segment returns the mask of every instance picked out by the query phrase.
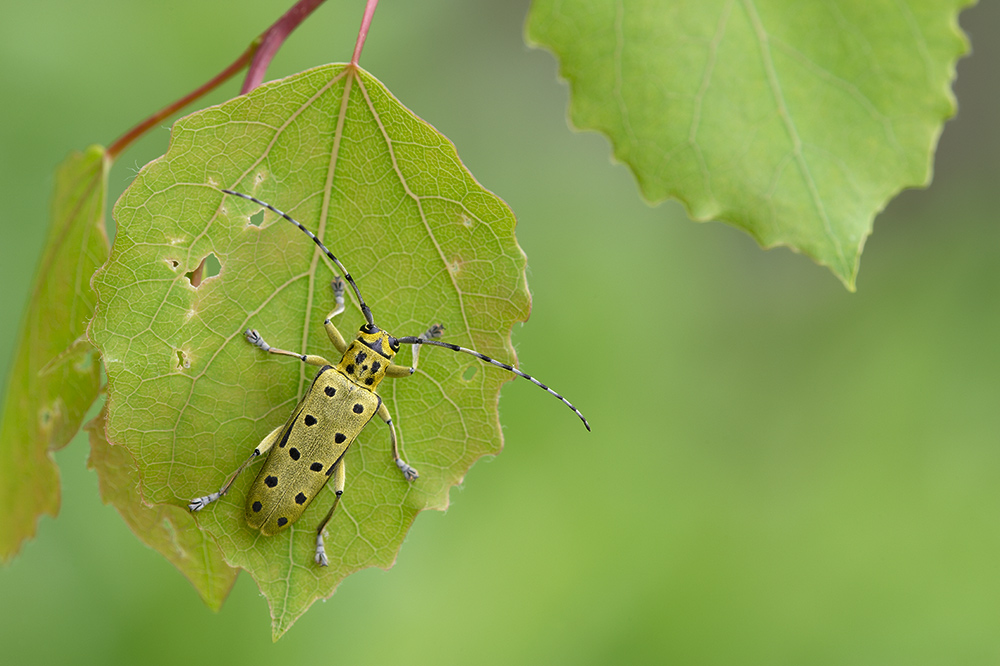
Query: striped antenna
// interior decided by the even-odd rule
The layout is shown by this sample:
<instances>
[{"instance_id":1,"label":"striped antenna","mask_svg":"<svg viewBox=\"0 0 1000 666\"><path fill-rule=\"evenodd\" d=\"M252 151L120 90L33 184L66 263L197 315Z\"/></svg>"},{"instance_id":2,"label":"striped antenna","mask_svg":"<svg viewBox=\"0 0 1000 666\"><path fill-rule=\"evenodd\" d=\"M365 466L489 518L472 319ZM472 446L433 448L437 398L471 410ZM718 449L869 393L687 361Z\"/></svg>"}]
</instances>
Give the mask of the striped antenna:
<instances>
[{"instance_id":1,"label":"striped antenna","mask_svg":"<svg viewBox=\"0 0 1000 666\"><path fill-rule=\"evenodd\" d=\"M223 188L222 192L249 200L270 210L296 226L308 236L335 264L352 287L358 298L361 310L369 326L374 327L373 315L363 298L354 280L345 267L323 243L318 237L300 223L284 212L267 203L249 195Z\"/></svg>"},{"instance_id":2,"label":"striped antenna","mask_svg":"<svg viewBox=\"0 0 1000 666\"><path fill-rule=\"evenodd\" d=\"M557 398L572 410L582 421L589 432L591 429L587 420L581 412L571 403L561 395L546 385L529 375L508 364L498 361L479 352L456 345L414 336L409 336L396 339L402 344L429 345L443 347L458 352L469 354L483 361L504 369L528 380Z\"/></svg>"}]
</instances>

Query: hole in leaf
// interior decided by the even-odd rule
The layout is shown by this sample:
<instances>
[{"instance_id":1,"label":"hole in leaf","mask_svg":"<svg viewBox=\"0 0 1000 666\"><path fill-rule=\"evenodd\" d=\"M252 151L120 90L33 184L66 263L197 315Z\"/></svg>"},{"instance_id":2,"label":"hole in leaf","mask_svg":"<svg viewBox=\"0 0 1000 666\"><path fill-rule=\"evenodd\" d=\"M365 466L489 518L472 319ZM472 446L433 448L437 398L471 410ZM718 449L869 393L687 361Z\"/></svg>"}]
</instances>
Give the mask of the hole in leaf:
<instances>
[{"instance_id":1,"label":"hole in leaf","mask_svg":"<svg viewBox=\"0 0 1000 666\"><path fill-rule=\"evenodd\" d=\"M186 353L182 350L176 350L177 360L177 369L182 370L190 368L191 363Z\"/></svg>"},{"instance_id":2,"label":"hole in leaf","mask_svg":"<svg viewBox=\"0 0 1000 666\"><path fill-rule=\"evenodd\" d=\"M463 373L461 378L465 381L470 381L474 378L478 371L478 366L474 365L469 365Z\"/></svg>"},{"instance_id":3,"label":"hole in leaf","mask_svg":"<svg viewBox=\"0 0 1000 666\"><path fill-rule=\"evenodd\" d=\"M205 279L219 275L221 271L221 262L214 253L210 253L203 261L205 268L205 272L204 277Z\"/></svg>"},{"instance_id":4,"label":"hole in leaf","mask_svg":"<svg viewBox=\"0 0 1000 666\"><path fill-rule=\"evenodd\" d=\"M185 274L186 277L193 287L197 288L200 285L204 278L204 261L194 270Z\"/></svg>"},{"instance_id":5,"label":"hole in leaf","mask_svg":"<svg viewBox=\"0 0 1000 666\"><path fill-rule=\"evenodd\" d=\"M263 222L264 216L264 210L262 209L251 215L248 219L248 225L253 226L260 227Z\"/></svg>"},{"instance_id":6,"label":"hole in leaf","mask_svg":"<svg viewBox=\"0 0 1000 666\"><path fill-rule=\"evenodd\" d=\"M214 253L211 253L203 259L197 268L192 271L185 274L192 286L198 288L204 280L214 277L220 274L221 270L221 263Z\"/></svg>"},{"instance_id":7,"label":"hole in leaf","mask_svg":"<svg viewBox=\"0 0 1000 666\"><path fill-rule=\"evenodd\" d=\"M179 261L175 259L165 259L166 263L171 267L171 269L175 270L177 269L179 265Z\"/></svg>"}]
</instances>

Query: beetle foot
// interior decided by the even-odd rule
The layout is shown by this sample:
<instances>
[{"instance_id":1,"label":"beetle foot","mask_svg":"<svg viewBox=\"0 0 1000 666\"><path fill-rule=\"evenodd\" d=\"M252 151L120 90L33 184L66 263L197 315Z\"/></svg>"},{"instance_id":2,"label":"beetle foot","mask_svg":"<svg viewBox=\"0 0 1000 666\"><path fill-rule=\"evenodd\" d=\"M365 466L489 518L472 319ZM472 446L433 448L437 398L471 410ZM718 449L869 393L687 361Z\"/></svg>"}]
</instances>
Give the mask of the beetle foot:
<instances>
[{"instance_id":1,"label":"beetle foot","mask_svg":"<svg viewBox=\"0 0 1000 666\"><path fill-rule=\"evenodd\" d=\"M401 459L397 459L395 462L407 481L413 481L420 477L416 469L411 466Z\"/></svg>"},{"instance_id":2,"label":"beetle foot","mask_svg":"<svg viewBox=\"0 0 1000 666\"><path fill-rule=\"evenodd\" d=\"M424 340L438 339L444 334L445 326L441 324L433 324L421 335L419 337Z\"/></svg>"},{"instance_id":3,"label":"beetle foot","mask_svg":"<svg viewBox=\"0 0 1000 666\"><path fill-rule=\"evenodd\" d=\"M324 543L322 534L317 534L315 557L314 559L316 564L323 567L327 567L329 564L325 551Z\"/></svg>"},{"instance_id":4,"label":"beetle foot","mask_svg":"<svg viewBox=\"0 0 1000 666\"><path fill-rule=\"evenodd\" d=\"M266 352L270 350L270 345L265 342L259 333L259 332L254 329L247 329L244 333L245 337L250 343Z\"/></svg>"},{"instance_id":5,"label":"beetle foot","mask_svg":"<svg viewBox=\"0 0 1000 666\"><path fill-rule=\"evenodd\" d=\"M345 284L341 276L335 276L331 283L331 287L338 302L341 300L345 291Z\"/></svg>"},{"instance_id":6,"label":"beetle foot","mask_svg":"<svg viewBox=\"0 0 1000 666\"><path fill-rule=\"evenodd\" d=\"M192 500L188 503L188 511L195 512L199 511L211 503L217 500L221 497L221 493L216 492L209 495L196 498Z\"/></svg>"}]
</instances>

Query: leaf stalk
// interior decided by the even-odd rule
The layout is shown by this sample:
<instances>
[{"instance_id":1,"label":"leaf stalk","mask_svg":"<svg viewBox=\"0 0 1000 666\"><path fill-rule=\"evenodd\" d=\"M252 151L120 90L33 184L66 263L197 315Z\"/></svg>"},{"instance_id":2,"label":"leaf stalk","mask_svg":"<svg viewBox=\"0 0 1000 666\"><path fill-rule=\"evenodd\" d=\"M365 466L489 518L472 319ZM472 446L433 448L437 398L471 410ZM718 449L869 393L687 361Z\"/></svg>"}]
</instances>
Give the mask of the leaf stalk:
<instances>
[{"instance_id":1,"label":"leaf stalk","mask_svg":"<svg viewBox=\"0 0 1000 666\"><path fill-rule=\"evenodd\" d=\"M351 61L351 65L357 67L364 44L368 34L375 10L378 4L378 0L367 0L365 11L363 17L362 23L360 27L354 51Z\"/></svg>"},{"instance_id":2,"label":"leaf stalk","mask_svg":"<svg viewBox=\"0 0 1000 666\"><path fill-rule=\"evenodd\" d=\"M113 142L107 151L107 155L112 161L135 141L149 130L191 103L213 91L245 67L249 68L241 90L241 95L251 91L262 83L268 66L289 34L303 22L325 0L299 0L277 21L263 33L253 40L244 52L224 70L200 87L143 120Z\"/></svg>"},{"instance_id":3,"label":"leaf stalk","mask_svg":"<svg viewBox=\"0 0 1000 666\"><path fill-rule=\"evenodd\" d=\"M302 23L325 0L300 0L283 15L283 16L258 38L259 46L254 55L240 94L246 94L259 86L263 81L267 68L281 46L290 33Z\"/></svg>"}]
</instances>

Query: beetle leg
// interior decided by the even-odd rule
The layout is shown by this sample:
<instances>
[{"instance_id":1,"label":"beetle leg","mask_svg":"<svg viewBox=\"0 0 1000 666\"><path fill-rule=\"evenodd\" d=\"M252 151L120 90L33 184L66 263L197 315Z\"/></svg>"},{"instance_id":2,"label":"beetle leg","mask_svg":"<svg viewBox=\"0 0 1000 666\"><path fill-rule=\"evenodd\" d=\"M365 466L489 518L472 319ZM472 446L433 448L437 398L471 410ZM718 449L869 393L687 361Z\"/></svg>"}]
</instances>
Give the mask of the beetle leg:
<instances>
[{"instance_id":1,"label":"beetle leg","mask_svg":"<svg viewBox=\"0 0 1000 666\"><path fill-rule=\"evenodd\" d=\"M219 491L192 500L187 504L190 511L195 512L199 511L209 504L217 500L227 493L230 487L242 471L258 457L267 453L278 439L284 425L282 424L269 433L260 443L244 463L231 474Z\"/></svg>"},{"instance_id":2,"label":"beetle leg","mask_svg":"<svg viewBox=\"0 0 1000 666\"><path fill-rule=\"evenodd\" d=\"M247 329L244 334L247 339L250 343L266 352L279 355L289 356L300 360L310 365L319 366L332 365L325 358L315 355L304 355L272 347L267 343L263 339L257 331L253 329Z\"/></svg>"},{"instance_id":3,"label":"beetle leg","mask_svg":"<svg viewBox=\"0 0 1000 666\"><path fill-rule=\"evenodd\" d=\"M345 286L343 281L338 275L331 283L331 288L333 289L336 305L335 309L329 314L324 323L324 327L331 342L338 351L342 354L346 352L348 345L339 331L332 322L333 318L342 313L345 309L345 301L344 296Z\"/></svg>"},{"instance_id":4,"label":"beetle leg","mask_svg":"<svg viewBox=\"0 0 1000 666\"><path fill-rule=\"evenodd\" d=\"M400 455L395 427L392 421L388 410L384 402L378 408L377 415L390 427L390 434L393 457L396 465L400 470L407 481L413 481L419 477L418 471L404 461Z\"/></svg>"},{"instance_id":5,"label":"beetle leg","mask_svg":"<svg viewBox=\"0 0 1000 666\"><path fill-rule=\"evenodd\" d=\"M391 364L386 370L386 376L394 378L407 377L413 374L417 368L420 345L414 345L412 351L412 365L408 367L395 364ZM444 330L444 326L440 324L434 324L429 329L419 336L422 339L427 340L440 338Z\"/></svg>"},{"instance_id":6,"label":"beetle leg","mask_svg":"<svg viewBox=\"0 0 1000 666\"><path fill-rule=\"evenodd\" d=\"M345 488L345 456L342 455L340 459L335 463L332 482L334 486L335 498L334 502L326 516L321 522L317 530L315 553L315 562L320 566L326 567L329 563L325 551L323 535L324 530L330 521L338 505Z\"/></svg>"}]
</instances>

